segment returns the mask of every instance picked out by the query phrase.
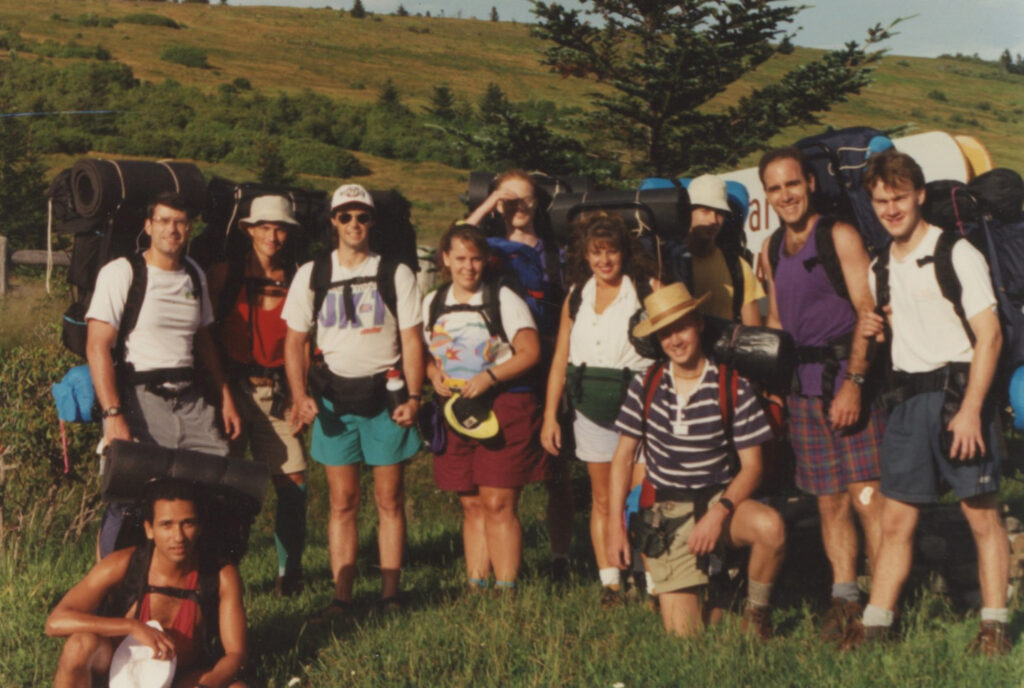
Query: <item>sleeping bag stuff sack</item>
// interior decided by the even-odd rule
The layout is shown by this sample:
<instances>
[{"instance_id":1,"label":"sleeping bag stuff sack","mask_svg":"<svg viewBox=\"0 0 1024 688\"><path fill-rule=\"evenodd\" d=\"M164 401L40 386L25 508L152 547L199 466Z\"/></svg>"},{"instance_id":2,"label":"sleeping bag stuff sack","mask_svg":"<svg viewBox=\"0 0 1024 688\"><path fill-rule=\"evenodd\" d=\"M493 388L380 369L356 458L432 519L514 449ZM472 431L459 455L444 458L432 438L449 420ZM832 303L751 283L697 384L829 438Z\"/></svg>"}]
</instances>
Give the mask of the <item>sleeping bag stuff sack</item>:
<instances>
[{"instance_id":1,"label":"sleeping bag stuff sack","mask_svg":"<svg viewBox=\"0 0 1024 688\"><path fill-rule=\"evenodd\" d=\"M748 326L705 315L704 328L701 337L704 350L712 354L718 363L726 365L736 370L740 375L766 390L783 396L788 393L797 365L796 345L790 333L772 328Z\"/></svg>"},{"instance_id":2,"label":"sleeping bag stuff sack","mask_svg":"<svg viewBox=\"0 0 1024 688\"><path fill-rule=\"evenodd\" d=\"M108 215L122 205L146 206L160 192L175 191L183 195L193 214L198 214L206 205L206 181L197 167L191 163L168 161L111 160L91 158L84 158L72 165L70 181L77 213L86 218L94 218Z\"/></svg>"}]
</instances>

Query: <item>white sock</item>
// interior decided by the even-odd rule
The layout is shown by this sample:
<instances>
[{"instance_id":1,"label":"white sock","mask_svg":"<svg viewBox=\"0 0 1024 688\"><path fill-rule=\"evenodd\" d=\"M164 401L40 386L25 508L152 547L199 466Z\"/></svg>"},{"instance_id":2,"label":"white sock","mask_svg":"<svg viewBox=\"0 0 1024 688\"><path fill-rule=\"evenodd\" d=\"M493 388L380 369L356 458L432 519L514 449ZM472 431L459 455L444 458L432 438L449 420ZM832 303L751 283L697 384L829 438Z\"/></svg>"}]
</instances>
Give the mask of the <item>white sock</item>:
<instances>
[{"instance_id":1,"label":"white sock","mask_svg":"<svg viewBox=\"0 0 1024 688\"><path fill-rule=\"evenodd\" d=\"M981 621L995 621L1004 624L1008 623L1008 612L1007 608L983 608L981 610Z\"/></svg>"},{"instance_id":2,"label":"white sock","mask_svg":"<svg viewBox=\"0 0 1024 688\"><path fill-rule=\"evenodd\" d=\"M862 619L863 626L874 626L891 627L894 620L894 612L869 604L865 609Z\"/></svg>"},{"instance_id":3,"label":"white sock","mask_svg":"<svg viewBox=\"0 0 1024 688\"><path fill-rule=\"evenodd\" d=\"M602 586L620 585L621 578L621 574L619 569L615 567L611 567L607 568L603 568L599 570L599 578Z\"/></svg>"},{"instance_id":4,"label":"white sock","mask_svg":"<svg viewBox=\"0 0 1024 688\"><path fill-rule=\"evenodd\" d=\"M649 595L656 595L655 588L652 576L649 572L645 570L645 578L646 588Z\"/></svg>"},{"instance_id":5,"label":"white sock","mask_svg":"<svg viewBox=\"0 0 1024 688\"><path fill-rule=\"evenodd\" d=\"M770 605L770 597L773 583L764 583L749 579L748 582L748 603L753 606L762 607L766 607Z\"/></svg>"}]
</instances>

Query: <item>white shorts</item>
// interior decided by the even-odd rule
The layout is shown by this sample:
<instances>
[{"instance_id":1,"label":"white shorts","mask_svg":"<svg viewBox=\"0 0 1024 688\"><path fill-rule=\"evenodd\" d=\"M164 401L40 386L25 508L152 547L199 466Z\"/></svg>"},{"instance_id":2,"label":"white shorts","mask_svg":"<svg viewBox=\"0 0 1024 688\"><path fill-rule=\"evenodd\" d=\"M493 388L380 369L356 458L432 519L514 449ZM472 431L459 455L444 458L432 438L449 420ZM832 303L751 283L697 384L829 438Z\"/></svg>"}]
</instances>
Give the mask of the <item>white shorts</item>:
<instances>
[{"instance_id":1,"label":"white shorts","mask_svg":"<svg viewBox=\"0 0 1024 688\"><path fill-rule=\"evenodd\" d=\"M618 443L620 434L615 430L607 428L588 419L578 412L574 412L573 428L576 450L576 456L582 461L590 463L610 463Z\"/></svg>"}]
</instances>

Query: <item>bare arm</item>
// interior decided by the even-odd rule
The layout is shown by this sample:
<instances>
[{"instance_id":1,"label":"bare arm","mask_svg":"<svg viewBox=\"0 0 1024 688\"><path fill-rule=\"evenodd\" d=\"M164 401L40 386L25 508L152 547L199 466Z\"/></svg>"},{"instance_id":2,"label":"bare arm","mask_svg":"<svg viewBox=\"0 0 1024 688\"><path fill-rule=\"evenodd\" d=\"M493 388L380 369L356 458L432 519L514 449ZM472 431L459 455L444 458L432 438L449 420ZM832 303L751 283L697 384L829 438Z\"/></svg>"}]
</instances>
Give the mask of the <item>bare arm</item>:
<instances>
[{"instance_id":1,"label":"bare arm","mask_svg":"<svg viewBox=\"0 0 1024 688\"><path fill-rule=\"evenodd\" d=\"M765 275L767 288L768 310L767 318L765 324L766 326L777 329L782 329L782 325L779 316L774 282L769 255L769 247L770 241L764 241L759 258L761 272Z\"/></svg>"},{"instance_id":2,"label":"bare arm","mask_svg":"<svg viewBox=\"0 0 1024 688\"><path fill-rule=\"evenodd\" d=\"M760 305L758 301L753 301L743 305L741 308L740 318L743 325L757 327L762 325L762 319L760 309Z\"/></svg>"},{"instance_id":3,"label":"bare arm","mask_svg":"<svg viewBox=\"0 0 1024 688\"><path fill-rule=\"evenodd\" d=\"M306 384L309 362L307 355L309 332L301 332L288 328L285 339L284 350L286 374L293 402L289 418L293 433L298 433L303 425L312 423L318 412L317 404L307 393Z\"/></svg>"},{"instance_id":4,"label":"bare arm","mask_svg":"<svg viewBox=\"0 0 1024 688\"><path fill-rule=\"evenodd\" d=\"M108 323L100 320L90 319L87 325L87 334L86 355L92 380L101 409L105 410L114 407L120 407L121 403L117 387L112 351L118 337L118 330ZM131 440L131 435L123 414L104 419L103 424L104 437L108 442L114 439Z\"/></svg>"},{"instance_id":5,"label":"bare arm","mask_svg":"<svg viewBox=\"0 0 1024 688\"><path fill-rule=\"evenodd\" d=\"M131 635L143 644L153 649L158 657L168 659L174 655L174 644L168 636L134 618L101 616L95 613L109 592L122 582L126 576L133 548L114 552L96 564L84 578L67 592L47 618L45 626L45 633L51 637L66 637L80 633L91 633L110 638L115 638Z\"/></svg>"},{"instance_id":6,"label":"bare arm","mask_svg":"<svg viewBox=\"0 0 1024 688\"><path fill-rule=\"evenodd\" d=\"M211 326L203 326L196 332L196 343L197 355L204 369L209 376L209 384L219 392L221 400L221 414L225 432L229 438L234 439L238 437L241 431L241 419L236 408L226 379L223 372L220 355L211 332Z\"/></svg>"},{"instance_id":7,"label":"bare arm","mask_svg":"<svg viewBox=\"0 0 1024 688\"><path fill-rule=\"evenodd\" d=\"M412 394L418 397L422 392L424 373L424 346L421 326L417 325L400 330L403 372L410 398L406 403L396 408L392 416L393 420L402 427L409 427L415 422L420 403L419 398L411 398Z\"/></svg>"},{"instance_id":8,"label":"bare arm","mask_svg":"<svg viewBox=\"0 0 1024 688\"><path fill-rule=\"evenodd\" d=\"M976 337L972 356L967 387L960 408L949 424L948 429L953 432L953 441L951 449L951 459L971 459L985 452L984 434L985 430L982 426L981 413L985 398L992 383L1002 345L1002 336L998 316L990 309L985 309L970 318L968 322Z\"/></svg>"},{"instance_id":9,"label":"bare arm","mask_svg":"<svg viewBox=\"0 0 1024 688\"><path fill-rule=\"evenodd\" d=\"M624 506L630 487L635 455L640 442L639 439L620 433L618 444L612 458L609 479L609 511L606 529L606 551L610 561L621 569L627 569L631 562L630 548L623 519Z\"/></svg>"},{"instance_id":10,"label":"bare arm","mask_svg":"<svg viewBox=\"0 0 1024 688\"><path fill-rule=\"evenodd\" d=\"M541 434L541 441L546 451L552 454L557 454L561 448L561 429L559 425L557 415L566 380L566 371L568 363L572 322L569 316L568 296L562 306L558 332L546 389L543 423Z\"/></svg>"},{"instance_id":11,"label":"bare arm","mask_svg":"<svg viewBox=\"0 0 1024 688\"><path fill-rule=\"evenodd\" d=\"M516 199L519 197L509 189L496 189L466 218L465 222L477 226L489 215L496 210L500 201Z\"/></svg>"},{"instance_id":12,"label":"bare arm","mask_svg":"<svg viewBox=\"0 0 1024 688\"><path fill-rule=\"evenodd\" d=\"M198 682L211 688L218 688L229 685L241 670L247 660L246 617L242 599L243 585L237 569L230 564L221 568L219 580L220 591L219 612L219 622L221 642L225 653L210 670L205 672L199 677Z\"/></svg>"}]
</instances>

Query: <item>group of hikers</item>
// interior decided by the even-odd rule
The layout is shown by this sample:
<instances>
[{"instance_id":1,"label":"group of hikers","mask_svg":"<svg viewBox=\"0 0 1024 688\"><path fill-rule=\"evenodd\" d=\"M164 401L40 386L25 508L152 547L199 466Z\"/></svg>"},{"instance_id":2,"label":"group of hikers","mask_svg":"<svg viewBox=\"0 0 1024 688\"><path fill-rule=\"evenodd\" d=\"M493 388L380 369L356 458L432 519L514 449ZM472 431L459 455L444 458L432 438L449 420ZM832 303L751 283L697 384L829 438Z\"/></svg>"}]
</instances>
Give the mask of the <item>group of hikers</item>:
<instances>
[{"instance_id":1,"label":"group of hikers","mask_svg":"<svg viewBox=\"0 0 1024 688\"><path fill-rule=\"evenodd\" d=\"M703 174L688 185L690 283L669 280L616 213L586 212L573 223L571 243L562 250L538 231L542 216L534 179L520 170L501 174L486 200L444 233L437 252L443 285L424 296L410 267L369 251L376 215L373 196L358 184L343 184L329 201L335 250L297 268L288 244L300 227L285 197L259 196L238 225L252 240L244 259L202 271L184 255L192 217L175 193L155 198L144 227L151 246L136 259L116 259L102 269L88 314L87 356L104 421L104 437L223 455L245 452L270 465L276 494L277 594L290 595L302 588L308 465L302 429L311 425L310 455L325 468L329 494L328 540L334 593L322 619L352 614L361 464L372 466L383 610L398 610L405 538L404 467L422 446L418 420L432 449L434 483L460 497L467 588L514 596L523 555L517 503L526 484L548 483L552 578L566 578L573 506L568 460L584 461L590 482L590 535L605 607L623 599L623 573L639 557L666 632L687 636L722 617L713 562L731 548L750 548L741 626L763 640L772 636L770 600L785 555L786 529L780 513L754 497L765 472L765 451L780 435L776 412L784 405L798 489L817 498L824 548L832 573L831 602L821 621L821 635L846 649L891 637L901 588L909 575L918 510L952 487L977 544L982 611L974 652L1007 653L1008 542L997 504L1002 441L989 396L1002 336L985 258L965 240L952 245L952 263L963 289L957 308L943 296L930 260L942 231L923 220L924 177L915 160L892 149L872 156L863 183L892 244L873 262L856 228L814 209L815 180L797 147L767 152L758 167L765 194L783 225L755 259L732 267L715 240L731 212L723 179ZM155 484L145 496L146 547L111 552L121 513L112 506L104 516L99 563L51 612L46 633L66 638L55 685L77 687L110 670L116 642L128 635L162 658L177 657L176 686L239 686L247 653L240 578L234 565L215 566L219 605L202 605L202 500L185 486ZM785 331L795 340L798 362L793 390L780 399L716 361L701 339L711 317ZM530 254L543 267L539 289L498 277L517 252ZM882 410L877 385L882 350L889 350L899 396L892 409ZM858 539L855 517L861 526L872 586L865 606L857 583ZM221 655L203 653L204 614L218 615ZM627 495L639 485L641 510L626 521ZM499 237L480 228L495 216L504 230Z\"/></svg>"}]
</instances>

